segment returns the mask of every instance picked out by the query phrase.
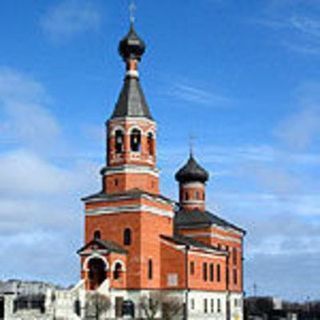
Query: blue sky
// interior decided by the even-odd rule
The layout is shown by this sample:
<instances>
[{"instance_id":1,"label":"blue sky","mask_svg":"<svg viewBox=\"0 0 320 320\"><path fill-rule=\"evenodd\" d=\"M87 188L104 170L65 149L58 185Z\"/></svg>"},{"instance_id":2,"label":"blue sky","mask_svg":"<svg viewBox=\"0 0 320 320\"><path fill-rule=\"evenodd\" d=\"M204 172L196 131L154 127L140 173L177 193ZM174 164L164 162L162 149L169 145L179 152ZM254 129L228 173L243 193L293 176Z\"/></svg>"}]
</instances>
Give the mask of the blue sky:
<instances>
[{"instance_id":1,"label":"blue sky","mask_svg":"<svg viewBox=\"0 0 320 320\"><path fill-rule=\"evenodd\" d=\"M320 293L320 213L319 184L320 83L320 3L312 0L205 0L147 1L137 0L136 28L148 45L140 69L143 87L153 114L158 123L158 163L162 171L161 184L163 193L177 199L177 187L172 176L187 157L189 135L195 136L195 152L198 159L212 174L208 186L208 207L248 230L246 244L245 277L247 294L252 294L253 283L257 284L258 294L270 294L292 299L318 298ZM79 278L79 262L75 252L82 245L83 229L83 210L80 197L99 190L100 185L99 169L103 166L105 149L104 122L110 115L122 84L124 66L117 52L118 42L128 30L128 1L124 0L70 0L48 1L2 0L0 6L0 242L1 278L39 279L64 284L76 283Z\"/></svg>"}]
</instances>

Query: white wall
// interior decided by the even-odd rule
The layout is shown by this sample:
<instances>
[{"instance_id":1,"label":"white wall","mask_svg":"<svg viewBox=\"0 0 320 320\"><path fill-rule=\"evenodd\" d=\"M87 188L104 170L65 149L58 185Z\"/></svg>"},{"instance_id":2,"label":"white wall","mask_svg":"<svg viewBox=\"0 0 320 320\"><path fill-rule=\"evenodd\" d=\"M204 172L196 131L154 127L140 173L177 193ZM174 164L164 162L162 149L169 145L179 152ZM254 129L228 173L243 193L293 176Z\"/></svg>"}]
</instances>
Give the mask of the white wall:
<instances>
[{"instance_id":1,"label":"white wall","mask_svg":"<svg viewBox=\"0 0 320 320\"><path fill-rule=\"evenodd\" d=\"M77 286L70 290L64 290L48 291L46 303L46 313L45 315L32 311L20 311L12 314L14 296L10 295L5 298L6 308L5 320L52 320L54 316L61 319L76 320L81 320L74 312L74 301L80 300L83 313L86 302L86 293L83 287L83 283L79 283ZM201 291L197 291L193 290L188 292L188 320L202 320L206 319L221 320L226 320L226 312L227 298L230 302L230 310L231 320L243 320L243 298L241 294L223 292ZM112 304L110 310L104 315L115 320L115 313L116 297L121 297L125 300L132 300L135 305L135 317L142 317L143 313L138 306L142 296L153 297L154 290L132 290L128 291L122 290L109 290L106 286L102 286L99 292L109 296ZM186 293L185 289L175 291L166 291L171 296L178 297L185 303ZM207 302L207 309L205 313L205 299ZM220 310L217 309L220 302ZM159 312L158 317L162 316ZM54 294L55 299L52 298Z\"/></svg>"}]
</instances>

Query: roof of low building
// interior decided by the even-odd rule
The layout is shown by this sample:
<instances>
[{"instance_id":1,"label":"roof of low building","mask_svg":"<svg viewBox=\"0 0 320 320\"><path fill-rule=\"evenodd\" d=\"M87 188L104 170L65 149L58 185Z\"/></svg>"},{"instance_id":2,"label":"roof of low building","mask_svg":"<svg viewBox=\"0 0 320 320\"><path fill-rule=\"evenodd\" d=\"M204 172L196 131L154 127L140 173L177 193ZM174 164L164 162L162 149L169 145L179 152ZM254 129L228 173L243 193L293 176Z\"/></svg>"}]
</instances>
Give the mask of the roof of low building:
<instances>
[{"instance_id":1,"label":"roof of low building","mask_svg":"<svg viewBox=\"0 0 320 320\"><path fill-rule=\"evenodd\" d=\"M177 234L176 233L173 237L165 236L166 235L161 235L161 238L174 242L181 245L198 248L199 249L209 250L214 251L221 254L227 254L227 251L214 246L208 245L202 242L196 240L192 238L184 236Z\"/></svg>"},{"instance_id":2,"label":"roof of low building","mask_svg":"<svg viewBox=\"0 0 320 320\"><path fill-rule=\"evenodd\" d=\"M92 195L82 198L82 201L99 200L104 200L102 201L111 200L117 200L117 198L122 197L128 197L132 199L141 197L144 195L148 196L153 198L162 200L168 203L175 204L175 201L168 198L164 196L159 194L155 194L144 191L140 189L135 188L124 192L110 194L104 193L106 192L101 191Z\"/></svg>"},{"instance_id":3,"label":"roof of low building","mask_svg":"<svg viewBox=\"0 0 320 320\"><path fill-rule=\"evenodd\" d=\"M227 221L208 211L201 211L196 209L194 210L186 210L182 209L177 211L175 215L174 223L176 228L186 228L190 227L194 228L199 227L204 227L211 226L215 225L220 227L229 228L245 233L245 230Z\"/></svg>"}]
</instances>

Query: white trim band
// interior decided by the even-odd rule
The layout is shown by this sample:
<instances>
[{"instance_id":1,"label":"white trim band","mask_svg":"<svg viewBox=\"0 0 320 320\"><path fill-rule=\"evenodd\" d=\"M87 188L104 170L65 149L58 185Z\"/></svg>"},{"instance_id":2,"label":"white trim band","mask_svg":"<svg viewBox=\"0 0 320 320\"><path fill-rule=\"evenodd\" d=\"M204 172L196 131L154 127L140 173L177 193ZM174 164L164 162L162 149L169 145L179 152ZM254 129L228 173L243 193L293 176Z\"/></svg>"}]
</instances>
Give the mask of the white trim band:
<instances>
[{"instance_id":1,"label":"white trim band","mask_svg":"<svg viewBox=\"0 0 320 320\"><path fill-rule=\"evenodd\" d=\"M149 167L145 166L130 166L124 165L126 166L116 167L109 167L105 170L104 175L105 176L107 176L115 174L126 174L130 173L135 174L148 174L153 175L153 176L158 178L159 176L159 170L155 168L153 169Z\"/></svg>"},{"instance_id":2,"label":"white trim band","mask_svg":"<svg viewBox=\"0 0 320 320\"><path fill-rule=\"evenodd\" d=\"M212 239L216 238L220 240L224 240L234 242L241 243L241 240L237 238L233 237L225 236L220 235L211 233L194 233L192 234L188 234L188 237L194 238L201 237L212 238Z\"/></svg>"},{"instance_id":3,"label":"white trim band","mask_svg":"<svg viewBox=\"0 0 320 320\"><path fill-rule=\"evenodd\" d=\"M157 215L162 216L164 216L172 218L174 217L174 212L157 208L151 206L143 205L130 205L132 206L127 206L107 207L103 207L96 209L87 209L85 212L86 215L91 216L101 215L108 214L126 213L141 212L146 212Z\"/></svg>"}]
</instances>

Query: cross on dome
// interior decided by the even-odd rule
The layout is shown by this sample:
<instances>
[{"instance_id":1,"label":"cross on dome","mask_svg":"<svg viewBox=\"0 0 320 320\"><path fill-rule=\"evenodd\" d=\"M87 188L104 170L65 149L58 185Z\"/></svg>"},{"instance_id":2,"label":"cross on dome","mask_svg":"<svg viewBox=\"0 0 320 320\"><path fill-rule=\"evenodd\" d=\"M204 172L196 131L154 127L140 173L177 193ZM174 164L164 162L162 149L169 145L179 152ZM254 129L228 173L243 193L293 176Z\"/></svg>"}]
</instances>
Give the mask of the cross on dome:
<instances>
[{"instance_id":1,"label":"cross on dome","mask_svg":"<svg viewBox=\"0 0 320 320\"><path fill-rule=\"evenodd\" d=\"M130 21L132 25L135 21L135 13L137 8L135 2L132 0L129 6L130 17Z\"/></svg>"}]
</instances>

